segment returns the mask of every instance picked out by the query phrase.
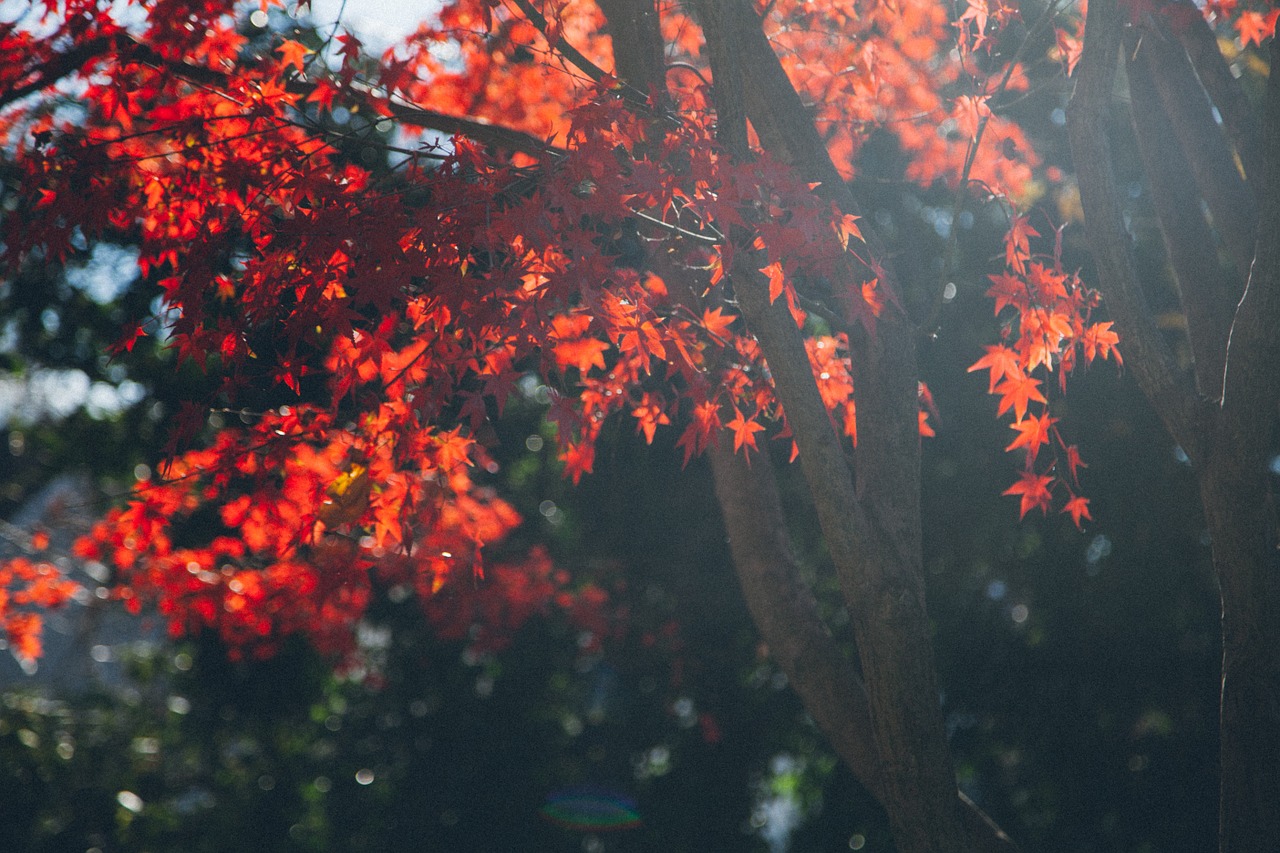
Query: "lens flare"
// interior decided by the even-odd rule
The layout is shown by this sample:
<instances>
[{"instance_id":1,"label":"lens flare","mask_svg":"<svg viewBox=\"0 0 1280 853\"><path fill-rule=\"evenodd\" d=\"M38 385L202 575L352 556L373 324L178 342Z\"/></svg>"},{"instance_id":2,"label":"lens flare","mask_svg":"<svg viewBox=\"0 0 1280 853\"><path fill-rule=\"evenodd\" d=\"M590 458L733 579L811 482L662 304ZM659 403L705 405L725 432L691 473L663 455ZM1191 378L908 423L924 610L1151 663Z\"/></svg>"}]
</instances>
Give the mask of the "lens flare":
<instances>
[{"instance_id":1,"label":"lens flare","mask_svg":"<svg viewBox=\"0 0 1280 853\"><path fill-rule=\"evenodd\" d=\"M553 792L548 795L540 813L547 820L566 829L595 832L635 828L642 824L634 799L614 791L592 787L576 787Z\"/></svg>"}]
</instances>

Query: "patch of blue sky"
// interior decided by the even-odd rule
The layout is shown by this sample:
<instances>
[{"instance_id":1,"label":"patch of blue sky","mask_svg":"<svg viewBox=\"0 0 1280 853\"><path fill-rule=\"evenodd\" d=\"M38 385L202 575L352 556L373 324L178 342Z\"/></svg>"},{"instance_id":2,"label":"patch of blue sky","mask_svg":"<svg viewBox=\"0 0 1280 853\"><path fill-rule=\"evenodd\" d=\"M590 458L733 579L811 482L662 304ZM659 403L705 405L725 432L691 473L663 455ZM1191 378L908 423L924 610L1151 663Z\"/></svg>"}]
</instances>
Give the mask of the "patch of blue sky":
<instances>
[{"instance_id":1,"label":"patch of blue sky","mask_svg":"<svg viewBox=\"0 0 1280 853\"><path fill-rule=\"evenodd\" d=\"M88 259L83 265L67 268L66 279L70 286L85 293L94 302L104 305L117 300L137 276L139 251L136 247L127 247L106 243L98 243L93 246Z\"/></svg>"}]
</instances>

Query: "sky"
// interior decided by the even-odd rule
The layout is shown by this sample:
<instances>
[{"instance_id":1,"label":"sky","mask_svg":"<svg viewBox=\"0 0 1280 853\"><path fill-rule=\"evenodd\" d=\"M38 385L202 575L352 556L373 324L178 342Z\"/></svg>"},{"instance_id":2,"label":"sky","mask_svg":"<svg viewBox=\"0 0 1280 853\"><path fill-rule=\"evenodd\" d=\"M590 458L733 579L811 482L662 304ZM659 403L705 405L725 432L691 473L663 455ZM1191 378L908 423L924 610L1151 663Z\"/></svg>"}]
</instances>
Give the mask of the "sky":
<instances>
[{"instance_id":1,"label":"sky","mask_svg":"<svg viewBox=\"0 0 1280 853\"><path fill-rule=\"evenodd\" d=\"M335 21L341 11L341 20L357 35L368 44L382 48L412 32L420 22L428 17L439 5L433 0L345 0L312 0L312 20L319 24Z\"/></svg>"}]
</instances>

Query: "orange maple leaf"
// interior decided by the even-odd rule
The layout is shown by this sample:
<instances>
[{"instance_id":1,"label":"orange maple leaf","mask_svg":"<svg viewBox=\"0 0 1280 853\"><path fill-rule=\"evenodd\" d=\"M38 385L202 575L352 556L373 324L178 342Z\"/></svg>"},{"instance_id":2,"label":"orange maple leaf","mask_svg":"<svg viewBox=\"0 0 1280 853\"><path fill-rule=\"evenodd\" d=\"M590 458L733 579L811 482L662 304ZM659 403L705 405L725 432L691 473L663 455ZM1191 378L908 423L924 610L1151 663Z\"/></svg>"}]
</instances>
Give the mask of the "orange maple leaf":
<instances>
[{"instance_id":1,"label":"orange maple leaf","mask_svg":"<svg viewBox=\"0 0 1280 853\"><path fill-rule=\"evenodd\" d=\"M997 344L984 347L987 354L969 367L966 372L973 372L984 369L989 369L989 384L988 393L994 393L998 383L1001 379L1015 379L1023 375L1017 353L1012 349L1006 346Z\"/></svg>"},{"instance_id":2,"label":"orange maple leaf","mask_svg":"<svg viewBox=\"0 0 1280 853\"><path fill-rule=\"evenodd\" d=\"M833 229L835 230L842 247L847 250L850 239L853 238L864 243L864 238L856 223L860 217L852 214L843 214L838 222L833 222Z\"/></svg>"},{"instance_id":3,"label":"orange maple leaf","mask_svg":"<svg viewBox=\"0 0 1280 853\"><path fill-rule=\"evenodd\" d=\"M565 467L565 472L572 480L574 484L578 485L583 474L592 473L594 464L595 446L589 442L578 442L567 445L562 452L561 457Z\"/></svg>"},{"instance_id":4,"label":"orange maple leaf","mask_svg":"<svg viewBox=\"0 0 1280 853\"><path fill-rule=\"evenodd\" d=\"M763 431L764 427L752 418L746 420L740 411L734 408L735 419L724 425L734 432L734 451L736 452L745 445L752 450L758 450L754 433Z\"/></svg>"},{"instance_id":5,"label":"orange maple leaf","mask_svg":"<svg viewBox=\"0 0 1280 853\"><path fill-rule=\"evenodd\" d=\"M1242 12L1236 22L1236 27L1240 37L1242 47L1247 47L1251 44L1262 45L1263 41L1273 35L1277 19L1280 14L1280 9L1273 9L1265 15L1256 11L1249 10Z\"/></svg>"},{"instance_id":6,"label":"orange maple leaf","mask_svg":"<svg viewBox=\"0 0 1280 853\"><path fill-rule=\"evenodd\" d=\"M694 407L689 424L676 444L684 449L684 466L688 463L693 456L701 452L716 441L716 432L721 425L718 406L713 401L702 401Z\"/></svg>"},{"instance_id":7,"label":"orange maple leaf","mask_svg":"<svg viewBox=\"0 0 1280 853\"><path fill-rule=\"evenodd\" d=\"M1064 505L1061 512L1070 514L1076 527L1080 529L1082 520L1092 520L1088 507L1089 500L1081 496L1073 496Z\"/></svg>"},{"instance_id":8,"label":"orange maple leaf","mask_svg":"<svg viewBox=\"0 0 1280 853\"><path fill-rule=\"evenodd\" d=\"M997 416L1002 415L1010 409L1014 409L1016 421L1021 421L1025 416L1030 402L1047 403L1047 400L1039 390L1040 381L1023 374L1013 377L1008 377L995 388L995 392L1002 397L997 412Z\"/></svg>"},{"instance_id":9,"label":"orange maple leaf","mask_svg":"<svg viewBox=\"0 0 1280 853\"><path fill-rule=\"evenodd\" d=\"M638 419L637 427L644 435L647 443L652 444L658 426L670 424L670 418L663 410L660 399L649 393L645 393L640 404L633 409L633 416Z\"/></svg>"},{"instance_id":10,"label":"orange maple leaf","mask_svg":"<svg viewBox=\"0 0 1280 853\"><path fill-rule=\"evenodd\" d=\"M1073 482L1078 483L1078 477L1079 469L1089 466L1081 460L1077 445L1069 445L1065 449L1067 464L1070 475Z\"/></svg>"},{"instance_id":11,"label":"orange maple leaf","mask_svg":"<svg viewBox=\"0 0 1280 853\"><path fill-rule=\"evenodd\" d=\"M936 432L928 422L928 413L921 409L918 413L918 432L921 437L936 437Z\"/></svg>"},{"instance_id":12,"label":"orange maple leaf","mask_svg":"<svg viewBox=\"0 0 1280 853\"><path fill-rule=\"evenodd\" d=\"M1020 518L1024 518L1028 511L1034 508L1039 508L1045 514L1052 498L1049 488L1053 482L1053 477L1049 475L1040 475L1031 470L1021 473L1019 480L1001 494L1008 496L1017 495L1021 496Z\"/></svg>"},{"instance_id":13,"label":"orange maple leaf","mask_svg":"<svg viewBox=\"0 0 1280 853\"><path fill-rule=\"evenodd\" d=\"M776 261L760 269L760 272L765 274L768 278L769 282L769 300L771 304L781 295L784 289L785 280L785 276L780 262Z\"/></svg>"},{"instance_id":14,"label":"orange maple leaf","mask_svg":"<svg viewBox=\"0 0 1280 853\"><path fill-rule=\"evenodd\" d=\"M1006 264L1011 268L1021 273L1026 271L1025 263L1030 257L1029 237L1040 237L1038 232L1028 224L1027 216L1015 216L1005 237Z\"/></svg>"},{"instance_id":15,"label":"orange maple leaf","mask_svg":"<svg viewBox=\"0 0 1280 853\"><path fill-rule=\"evenodd\" d=\"M276 50L280 53L282 66L293 66L299 73L304 69L305 57L312 51L304 45L294 40L286 38Z\"/></svg>"},{"instance_id":16,"label":"orange maple leaf","mask_svg":"<svg viewBox=\"0 0 1280 853\"><path fill-rule=\"evenodd\" d=\"M704 310L702 319L704 326L709 333L721 339L727 338L729 334L729 328L737 317L732 314L725 314L721 306L712 309Z\"/></svg>"},{"instance_id":17,"label":"orange maple leaf","mask_svg":"<svg viewBox=\"0 0 1280 853\"><path fill-rule=\"evenodd\" d=\"M1113 354L1118 364L1124 363L1116 346L1119 341L1119 336L1110 328L1114 324L1110 321L1093 324L1086 328L1081 336L1080 341L1083 347L1086 363L1092 362L1097 356L1104 359Z\"/></svg>"},{"instance_id":18,"label":"orange maple leaf","mask_svg":"<svg viewBox=\"0 0 1280 853\"><path fill-rule=\"evenodd\" d=\"M1046 412L1040 416L1032 415L1024 419L1011 424L1010 428L1018 432L1018 436L1004 450L1011 451L1020 447L1026 448L1029 463L1034 461L1040 447L1048 443L1050 436L1050 430L1057 421Z\"/></svg>"},{"instance_id":19,"label":"orange maple leaf","mask_svg":"<svg viewBox=\"0 0 1280 853\"><path fill-rule=\"evenodd\" d=\"M1004 307L1013 307L1021 312L1030 306L1030 299L1028 285L1019 277L1007 274L989 275L993 285L987 290L986 295L995 300L994 314L998 315Z\"/></svg>"}]
</instances>

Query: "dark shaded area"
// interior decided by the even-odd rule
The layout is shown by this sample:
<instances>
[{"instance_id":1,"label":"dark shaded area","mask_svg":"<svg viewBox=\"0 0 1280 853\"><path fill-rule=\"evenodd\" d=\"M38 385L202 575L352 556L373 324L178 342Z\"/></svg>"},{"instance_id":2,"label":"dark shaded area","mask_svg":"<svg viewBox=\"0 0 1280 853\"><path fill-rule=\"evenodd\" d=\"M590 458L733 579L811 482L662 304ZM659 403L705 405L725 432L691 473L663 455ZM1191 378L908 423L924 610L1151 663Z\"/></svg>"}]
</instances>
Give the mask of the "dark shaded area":
<instances>
[{"instance_id":1,"label":"dark shaded area","mask_svg":"<svg viewBox=\"0 0 1280 853\"><path fill-rule=\"evenodd\" d=\"M535 538L550 538L560 560L582 574L624 575L632 628L600 655L583 655L573 632L556 616L535 622L505 652L481 658L427 634L413 602L383 603L377 618L388 632L370 646L370 679L342 682L311 651L295 646L269 662L231 664L212 640L159 649L134 663L136 688L50 700L9 692L0 720L0 793L10 805L0 823L0 847L35 851L176 849L351 850L764 850L752 827L753 809L771 792L789 794L809 817L792 839L792 851L834 851L859 834L866 850L890 850L878 809L829 755L795 699L759 649L730 571L707 476L697 463L682 473L671 446L646 447L623 427L609 439L598 474L569 492L538 453L511 461ZM942 351L934 391L943 413L939 437L927 443L930 591L945 704L964 788L1032 850L1200 849L1211 845L1214 834L1216 665L1214 597L1185 472L1125 382L1102 370L1073 389L1071 427L1089 453L1088 487L1098 521L1081 534L1063 517L1014 524L1012 500L998 495L1012 473L977 377L960 375L955 355ZM615 800L634 796L641 826L611 832L558 826L538 814L552 793L584 784ZM559 527L543 519L535 506L552 498L564 515ZM120 801L130 791L145 804L137 815ZM537 425L508 422L512 439ZM801 532L805 507L793 504Z\"/></svg>"}]
</instances>

